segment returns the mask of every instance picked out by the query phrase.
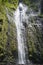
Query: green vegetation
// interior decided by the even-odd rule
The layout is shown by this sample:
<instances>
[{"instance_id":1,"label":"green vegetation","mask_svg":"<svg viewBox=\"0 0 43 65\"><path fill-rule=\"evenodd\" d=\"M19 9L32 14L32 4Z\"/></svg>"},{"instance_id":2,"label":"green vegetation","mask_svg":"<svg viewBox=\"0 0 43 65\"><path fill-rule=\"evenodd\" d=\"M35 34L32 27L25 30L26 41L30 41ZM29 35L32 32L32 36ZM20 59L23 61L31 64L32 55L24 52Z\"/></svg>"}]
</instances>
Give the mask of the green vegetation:
<instances>
[{"instance_id":1,"label":"green vegetation","mask_svg":"<svg viewBox=\"0 0 43 65\"><path fill-rule=\"evenodd\" d=\"M23 3L27 5L27 6L32 8L33 10L38 11L38 8L40 4L40 0L23 0Z\"/></svg>"},{"instance_id":2,"label":"green vegetation","mask_svg":"<svg viewBox=\"0 0 43 65\"><path fill-rule=\"evenodd\" d=\"M43 18L43 14L41 14L37 15L41 18Z\"/></svg>"},{"instance_id":3,"label":"green vegetation","mask_svg":"<svg viewBox=\"0 0 43 65\"><path fill-rule=\"evenodd\" d=\"M15 43L17 43L16 36L16 32L14 32L13 31L14 28L14 31L16 31L15 28L16 30L15 24L11 23L11 24L8 23L8 20L6 14L6 8L10 9L8 10L13 10L14 9L15 10L17 8L18 2L17 0L0 0L0 61L9 61L7 60L12 61L10 60L14 61L12 60L17 57L14 57L17 56L17 46L16 48L17 44ZM10 35L8 35L8 26L10 25L10 33L9 31ZM9 44L7 43L9 42ZM8 40L9 38L9 41ZM15 54L16 55L14 55L14 54ZM6 59L6 57L7 57L7 58Z\"/></svg>"},{"instance_id":4,"label":"green vegetation","mask_svg":"<svg viewBox=\"0 0 43 65\"><path fill-rule=\"evenodd\" d=\"M0 0L0 61L11 61L9 62L13 61L12 62L17 59L18 55L17 57L18 53L17 55L17 39L16 32L17 34L16 30L16 27L14 23L13 22L11 23L10 24L6 15L6 7L11 13L12 10L15 11L18 5L18 1L20 0ZM37 26L33 25L35 26L32 26L32 28L28 28L28 35L27 33L28 37L27 35L28 40L28 44L27 42L28 48L28 55L29 59L35 61L33 62L37 61L35 62L41 62L42 61L43 63L43 43L42 39L43 41L42 37L43 39L42 34L43 36L42 32L43 34L42 30L40 32L40 30ZM38 6L40 5L37 5L41 2L38 0L23 0L24 5L25 3L30 9L30 6L33 10L38 11ZM33 23L37 21L35 16L34 18L33 16L33 19L31 16L31 23ZM40 19L43 18L43 14L39 14L38 16ZM8 34L8 29L10 29L9 32ZM43 29L42 27L41 30L42 29ZM38 3L38 1L39 1L39 2ZM35 4L36 3L38 4ZM14 30L14 31L13 32L13 30ZM31 33L30 34L30 32L31 32ZM10 34L9 35L9 33L10 33Z\"/></svg>"}]
</instances>

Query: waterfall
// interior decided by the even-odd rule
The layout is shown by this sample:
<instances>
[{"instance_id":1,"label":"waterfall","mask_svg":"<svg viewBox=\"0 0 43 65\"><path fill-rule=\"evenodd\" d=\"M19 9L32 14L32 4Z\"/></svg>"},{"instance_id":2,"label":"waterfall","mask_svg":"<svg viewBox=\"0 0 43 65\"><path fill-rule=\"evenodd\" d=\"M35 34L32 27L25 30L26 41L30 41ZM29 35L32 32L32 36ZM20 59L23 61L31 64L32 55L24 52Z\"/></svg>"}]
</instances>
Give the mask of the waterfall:
<instances>
[{"instance_id":1,"label":"waterfall","mask_svg":"<svg viewBox=\"0 0 43 65\"><path fill-rule=\"evenodd\" d=\"M17 30L17 35L18 47L18 64L26 64L26 53L25 49L26 43L26 27L25 18L26 14L25 14L27 7L24 8L22 4L20 3L15 13L14 12L15 17L13 18L15 18L15 22Z\"/></svg>"},{"instance_id":2,"label":"waterfall","mask_svg":"<svg viewBox=\"0 0 43 65\"><path fill-rule=\"evenodd\" d=\"M19 5L16 10L17 11L13 12L13 16L10 15L12 14L9 14L7 9L6 8L7 15L9 22L13 22L12 21L15 23L17 31L17 36L18 48L18 64L26 64L27 60L28 60L28 64L29 63L31 62L27 59L26 60L26 58L28 54L27 52L28 52L26 44L27 39L26 41L26 36L27 26L30 27L32 27L32 25L36 25L39 26L41 24L37 24L34 22L35 23L31 23L31 19L30 21L31 17L37 17L38 15L38 13L33 12L33 11L30 7L28 10L28 7L21 3L19 3ZM37 22L38 22L38 21L37 20ZM30 64L30 65L31 65L32 64Z\"/></svg>"},{"instance_id":3,"label":"waterfall","mask_svg":"<svg viewBox=\"0 0 43 65\"><path fill-rule=\"evenodd\" d=\"M18 48L18 64L26 64L27 60L28 55L27 57L28 53L27 47L26 44L26 40L27 42L26 37L27 28L28 20L28 15L27 17L26 12L28 8L27 6L21 3L19 3L19 5L14 13L14 10L12 13L13 13L13 17L11 13L9 13L8 9L6 7L6 11L9 22L14 22L16 26L17 32L17 36Z\"/></svg>"}]
</instances>

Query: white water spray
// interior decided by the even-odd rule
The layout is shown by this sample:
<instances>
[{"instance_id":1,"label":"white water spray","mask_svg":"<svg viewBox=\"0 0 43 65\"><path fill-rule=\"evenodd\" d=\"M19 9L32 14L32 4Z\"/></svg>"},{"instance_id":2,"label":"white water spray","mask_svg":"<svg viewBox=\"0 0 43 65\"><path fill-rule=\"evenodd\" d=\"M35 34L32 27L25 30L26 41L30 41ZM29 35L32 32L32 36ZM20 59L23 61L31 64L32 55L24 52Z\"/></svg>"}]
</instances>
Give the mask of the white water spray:
<instances>
[{"instance_id":1,"label":"white water spray","mask_svg":"<svg viewBox=\"0 0 43 65\"><path fill-rule=\"evenodd\" d=\"M32 16L37 16L38 14L33 13L33 10L32 12L30 8L30 10L28 14L28 16L26 13L28 8L26 7L28 6L26 6L21 3L19 3L19 5L15 12L13 12L13 16L14 15L12 18L9 14L7 10L7 15L8 19L10 22L13 21L15 23L17 31L17 35L18 47L18 64L26 64L26 52L27 54L26 50L27 46L26 48L26 27L28 26L25 26L29 23L31 22L29 20L31 16L34 17ZM31 26L33 25L29 24L29 27L33 27Z\"/></svg>"},{"instance_id":2,"label":"white water spray","mask_svg":"<svg viewBox=\"0 0 43 65\"><path fill-rule=\"evenodd\" d=\"M25 9L21 3L20 2L19 6L16 11L14 15L15 15L15 22L17 30L17 34L18 46L18 64L26 64L26 55L25 51L26 39L26 35L25 37L26 33L26 26L25 28L26 23L24 26L26 14L25 13L27 8L25 6Z\"/></svg>"}]
</instances>

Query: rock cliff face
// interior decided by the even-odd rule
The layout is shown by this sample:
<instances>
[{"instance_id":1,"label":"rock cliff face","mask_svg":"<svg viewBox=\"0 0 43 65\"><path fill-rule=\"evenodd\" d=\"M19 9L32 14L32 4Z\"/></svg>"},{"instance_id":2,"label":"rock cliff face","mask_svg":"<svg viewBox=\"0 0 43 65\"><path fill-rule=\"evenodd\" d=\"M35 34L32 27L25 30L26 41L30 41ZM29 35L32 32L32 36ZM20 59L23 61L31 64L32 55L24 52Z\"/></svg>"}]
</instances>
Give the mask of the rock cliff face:
<instances>
[{"instance_id":1,"label":"rock cliff face","mask_svg":"<svg viewBox=\"0 0 43 65\"><path fill-rule=\"evenodd\" d=\"M7 60L12 61L16 59L17 59L18 56L17 51L17 40L16 31L16 27L14 23L13 22L11 23L9 22L7 17L6 14L6 9L7 7L10 13L9 14L11 13L11 17L12 16L12 12L10 11L15 11L18 5L18 2L20 1L16 0L0 0L0 61L9 61ZM37 15L39 16L33 16L29 18L29 22L30 22L28 25L27 39L28 53L28 58L34 62L43 62L43 15L41 14ZM34 1L36 0L23 0L23 3L27 5L29 7L27 8L32 8L33 12L37 12L40 11L40 1L38 0ZM28 11L28 13L29 13L29 12ZM9 27L9 28L8 29L8 27Z\"/></svg>"},{"instance_id":2,"label":"rock cliff face","mask_svg":"<svg viewBox=\"0 0 43 65\"><path fill-rule=\"evenodd\" d=\"M32 1L31 0L28 0L26 1L26 0L23 0L23 1L26 5L29 6L29 8L31 8L33 10L33 14L35 14L35 13L38 14L38 16L35 15L35 16L32 16L29 18L29 24L28 24L28 35L27 35L27 38L28 38L28 53L29 53L29 59L32 60L33 62L38 62L38 63L41 63L42 62L43 63L43 60L42 57L43 57L43 52L42 49L43 49L43 45L42 45L43 44L43 32L42 29L43 29L43 24L42 23L43 22L43 11L41 12L41 10L43 10L42 4L40 4L40 1L38 0L35 1L35 0ZM28 14L29 14L29 11ZM41 2L42 3L42 1ZM38 4L36 5L36 4ZM29 2L29 3L28 3ZM41 7L40 7L41 6ZM42 9L41 8L42 8ZM31 12L32 13L32 12ZM42 13L42 14L41 14Z\"/></svg>"}]
</instances>

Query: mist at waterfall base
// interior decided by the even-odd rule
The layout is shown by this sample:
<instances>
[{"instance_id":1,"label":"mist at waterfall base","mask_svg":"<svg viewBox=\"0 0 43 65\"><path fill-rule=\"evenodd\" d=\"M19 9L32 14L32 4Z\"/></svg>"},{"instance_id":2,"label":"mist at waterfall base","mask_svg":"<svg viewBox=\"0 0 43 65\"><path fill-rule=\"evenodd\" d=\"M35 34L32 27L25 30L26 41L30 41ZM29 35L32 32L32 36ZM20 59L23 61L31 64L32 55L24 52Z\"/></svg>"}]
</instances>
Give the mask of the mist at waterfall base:
<instances>
[{"instance_id":1,"label":"mist at waterfall base","mask_svg":"<svg viewBox=\"0 0 43 65\"><path fill-rule=\"evenodd\" d=\"M21 3L19 3L19 6L17 8L15 12L13 11L13 16L12 17L9 14L7 10L7 17L8 17L9 22L12 22L13 21L15 24L16 25L16 29L17 29L17 41L18 42L17 45L18 45L18 62L17 62L18 64L26 64L27 63L27 60L28 60L28 63L30 63L30 61L28 60L28 49L27 48L26 42L27 40L26 40L26 33L27 31L26 31L27 30L27 26L32 27L32 25L28 23L30 23L30 20L29 20L31 16L37 16L38 14L37 13L33 13L32 9L31 8L28 10L28 7L27 6ZM27 12L28 11L28 12Z\"/></svg>"}]
</instances>

